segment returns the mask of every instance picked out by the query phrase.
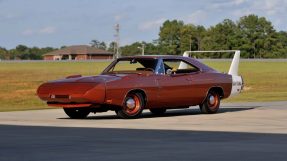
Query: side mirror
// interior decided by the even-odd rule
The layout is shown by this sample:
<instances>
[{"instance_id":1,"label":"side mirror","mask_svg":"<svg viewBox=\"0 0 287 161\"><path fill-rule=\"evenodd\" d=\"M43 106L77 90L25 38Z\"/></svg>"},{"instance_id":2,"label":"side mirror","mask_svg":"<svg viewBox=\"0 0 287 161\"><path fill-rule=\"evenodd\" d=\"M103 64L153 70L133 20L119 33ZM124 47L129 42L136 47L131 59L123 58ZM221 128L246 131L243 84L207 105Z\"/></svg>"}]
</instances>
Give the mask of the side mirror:
<instances>
[{"instance_id":1,"label":"side mirror","mask_svg":"<svg viewBox=\"0 0 287 161\"><path fill-rule=\"evenodd\" d=\"M166 72L167 75L171 75L172 74L172 70L171 69L167 69Z\"/></svg>"}]
</instances>

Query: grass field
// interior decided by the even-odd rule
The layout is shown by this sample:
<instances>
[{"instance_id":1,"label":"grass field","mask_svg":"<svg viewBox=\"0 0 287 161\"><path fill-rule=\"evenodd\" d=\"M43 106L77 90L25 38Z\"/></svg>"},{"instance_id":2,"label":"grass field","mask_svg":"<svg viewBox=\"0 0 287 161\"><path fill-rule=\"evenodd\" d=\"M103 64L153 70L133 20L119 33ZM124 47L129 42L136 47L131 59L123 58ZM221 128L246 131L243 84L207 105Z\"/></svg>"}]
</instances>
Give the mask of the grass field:
<instances>
[{"instance_id":1,"label":"grass field","mask_svg":"<svg viewBox=\"0 0 287 161\"><path fill-rule=\"evenodd\" d=\"M100 73L110 62L0 62L0 111L24 110L48 108L45 104L38 99L35 94L37 87L42 83L48 80L58 79L70 75L78 74L87 75L94 75ZM287 100L287 62L249 62L245 61L240 63L240 74L244 77L245 85L245 90L241 95L225 100L228 102L238 101L242 102L247 101L272 101ZM230 62L222 61L207 61L205 63L221 71L225 72L229 69Z\"/></svg>"}]
</instances>

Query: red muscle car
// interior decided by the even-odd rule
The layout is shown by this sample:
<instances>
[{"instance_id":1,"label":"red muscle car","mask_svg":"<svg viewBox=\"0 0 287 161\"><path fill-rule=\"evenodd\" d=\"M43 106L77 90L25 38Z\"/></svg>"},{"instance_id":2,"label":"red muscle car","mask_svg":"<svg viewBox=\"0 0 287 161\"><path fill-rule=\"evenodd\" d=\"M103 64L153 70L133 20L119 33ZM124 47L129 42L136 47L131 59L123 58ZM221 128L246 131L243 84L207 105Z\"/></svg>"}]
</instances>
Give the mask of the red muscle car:
<instances>
[{"instance_id":1,"label":"red muscle car","mask_svg":"<svg viewBox=\"0 0 287 161\"><path fill-rule=\"evenodd\" d=\"M37 95L50 106L55 106L63 108L66 114L71 118L75 118L79 119L87 117L90 112L105 112L109 110L115 111L118 116L122 118L138 118L144 109L149 109L153 114L160 115L165 113L166 109L187 108L190 106L199 105L202 112L210 114L218 111L220 104L220 100L228 97L233 94L241 92L243 84L241 76L237 76L237 72L225 74L217 71L190 57L178 56L133 56L131 57L124 57L114 60L100 75L94 76L85 76L77 75L58 80L48 82L41 85L37 91ZM239 57L232 62L238 68Z\"/></svg>"}]
</instances>

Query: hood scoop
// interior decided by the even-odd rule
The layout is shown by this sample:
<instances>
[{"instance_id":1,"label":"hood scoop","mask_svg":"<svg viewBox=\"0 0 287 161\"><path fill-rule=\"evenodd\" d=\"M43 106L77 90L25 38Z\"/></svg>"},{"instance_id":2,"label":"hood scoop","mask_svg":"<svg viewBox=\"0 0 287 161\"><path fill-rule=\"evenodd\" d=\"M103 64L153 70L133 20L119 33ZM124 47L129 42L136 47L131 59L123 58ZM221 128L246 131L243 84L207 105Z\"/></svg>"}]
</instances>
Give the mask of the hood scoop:
<instances>
[{"instance_id":1,"label":"hood scoop","mask_svg":"<svg viewBox=\"0 0 287 161\"><path fill-rule=\"evenodd\" d=\"M67 76L66 79L75 78L82 77L82 75L70 75L72 76Z\"/></svg>"}]
</instances>

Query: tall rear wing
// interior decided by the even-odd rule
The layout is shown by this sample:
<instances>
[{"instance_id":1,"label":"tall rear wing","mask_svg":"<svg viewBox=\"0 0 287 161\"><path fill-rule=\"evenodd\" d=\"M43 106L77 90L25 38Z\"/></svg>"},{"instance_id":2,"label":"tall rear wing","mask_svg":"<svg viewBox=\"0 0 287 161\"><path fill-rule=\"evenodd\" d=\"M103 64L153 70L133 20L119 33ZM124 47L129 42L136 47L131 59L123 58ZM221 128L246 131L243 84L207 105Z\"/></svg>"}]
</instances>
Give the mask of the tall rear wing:
<instances>
[{"instance_id":1,"label":"tall rear wing","mask_svg":"<svg viewBox=\"0 0 287 161\"><path fill-rule=\"evenodd\" d=\"M238 72L240 57L240 50L218 50L216 51L185 51L183 55L184 57L188 57L192 56L192 53L234 53L233 59L231 64L229 70L228 74L236 76L238 76ZM182 69L186 68L183 66L186 64L181 64L179 68Z\"/></svg>"}]
</instances>

